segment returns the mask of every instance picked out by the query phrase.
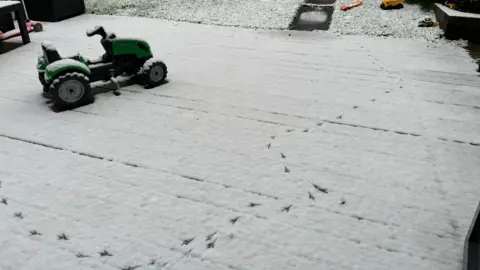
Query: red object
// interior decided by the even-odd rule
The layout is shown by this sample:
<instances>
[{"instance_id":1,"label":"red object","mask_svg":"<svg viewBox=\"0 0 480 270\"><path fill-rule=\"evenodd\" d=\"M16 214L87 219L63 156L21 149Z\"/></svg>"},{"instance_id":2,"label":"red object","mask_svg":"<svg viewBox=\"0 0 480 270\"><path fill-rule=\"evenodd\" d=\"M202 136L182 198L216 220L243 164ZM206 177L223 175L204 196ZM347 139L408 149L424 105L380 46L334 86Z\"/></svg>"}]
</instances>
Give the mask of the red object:
<instances>
[{"instance_id":1,"label":"red object","mask_svg":"<svg viewBox=\"0 0 480 270\"><path fill-rule=\"evenodd\" d=\"M0 32L0 42L8 39L16 37L21 36L21 33L19 29L15 29L4 33ZM26 23L26 25L28 32L33 32L33 31L37 32L41 32L43 29L42 24L34 21L30 21Z\"/></svg>"},{"instance_id":2,"label":"red object","mask_svg":"<svg viewBox=\"0 0 480 270\"><path fill-rule=\"evenodd\" d=\"M352 3L347 5L342 5L340 9L343 11L346 11L350 9L358 6L362 4L362 1L356 1Z\"/></svg>"}]
</instances>

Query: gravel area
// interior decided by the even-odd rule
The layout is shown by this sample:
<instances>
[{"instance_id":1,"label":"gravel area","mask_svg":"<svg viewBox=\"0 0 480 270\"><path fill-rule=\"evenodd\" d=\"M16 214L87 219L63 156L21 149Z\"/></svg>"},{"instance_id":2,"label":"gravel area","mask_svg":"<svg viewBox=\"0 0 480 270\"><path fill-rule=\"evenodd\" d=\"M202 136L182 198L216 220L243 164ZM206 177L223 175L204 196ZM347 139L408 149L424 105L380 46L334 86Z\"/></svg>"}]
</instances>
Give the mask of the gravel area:
<instances>
[{"instance_id":1,"label":"gravel area","mask_svg":"<svg viewBox=\"0 0 480 270\"><path fill-rule=\"evenodd\" d=\"M330 31L341 34L378 36L384 36L400 38L425 38L432 41L438 39L443 32L437 27L431 28L424 28L418 27L418 22L428 17L435 19L434 11L425 12L421 10L420 6L412 4L404 4L404 9L392 10L381 10L380 5L381 1L377 0L364 0L361 6L345 11L340 11L340 6L344 4L349 4L353 0L337 0Z\"/></svg>"},{"instance_id":2,"label":"gravel area","mask_svg":"<svg viewBox=\"0 0 480 270\"><path fill-rule=\"evenodd\" d=\"M301 0L165 0L86 0L87 12L93 14L118 15L146 17L218 25L268 29L287 29L300 5L305 2ZM380 36L398 38L417 38L425 40L430 44L441 43L447 43L457 46L465 46L466 42L460 41L451 42L441 38L442 32L438 27L430 28L418 28L418 22L427 17L435 18L433 11L425 12L418 5L406 4L404 8L399 10L380 10L380 0L364 0L363 5L344 12L339 9L341 5L350 3L354 0L337 0L333 14L332 22L328 31L334 34Z\"/></svg>"},{"instance_id":3,"label":"gravel area","mask_svg":"<svg viewBox=\"0 0 480 270\"><path fill-rule=\"evenodd\" d=\"M88 13L99 14L136 16L158 18L172 20L211 24L217 25L236 26L252 28L287 28L301 0L244 0L240 1L236 0L86 0L87 9Z\"/></svg>"}]
</instances>

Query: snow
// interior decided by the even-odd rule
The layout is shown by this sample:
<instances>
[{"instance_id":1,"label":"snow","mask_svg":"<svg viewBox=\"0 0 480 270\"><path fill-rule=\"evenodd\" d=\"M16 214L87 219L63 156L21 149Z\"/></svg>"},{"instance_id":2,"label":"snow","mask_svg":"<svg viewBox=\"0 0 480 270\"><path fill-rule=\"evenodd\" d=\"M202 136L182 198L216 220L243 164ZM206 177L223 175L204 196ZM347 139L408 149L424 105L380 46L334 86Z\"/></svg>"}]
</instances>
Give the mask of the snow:
<instances>
[{"instance_id":1,"label":"snow","mask_svg":"<svg viewBox=\"0 0 480 270\"><path fill-rule=\"evenodd\" d=\"M19 1L13 1L3 0L1 1L0 2L0 8L6 7L18 4Z\"/></svg>"},{"instance_id":2,"label":"snow","mask_svg":"<svg viewBox=\"0 0 480 270\"><path fill-rule=\"evenodd\" d=\"M42 41L41 45L47 50L55 51L56 49L56 47L52 42L45 40L43 41Z\"/></svg>"},{"instance_id":3,"label":"snow","mask_svg":"<svg viewBox=\"0 0 480 270\"><path fill-rule=\"evenodd\" d=\"M72 77L72 75L78 76L79 77L83 77L84 80L89 81L89 78L83 74L76 72L72 72L74 73L70 73L62 76L54 80L51 85L58 85L58 82L59 84L61 78L66 76L68 77Z\"/></svg>"},{"instance_id":4,"label":"snow","mask_svg":"<svg viewBox=\"0 0 480 270\"><path fill-rule=\"evenodd\" d=\"M89 67L93 67L97 65L103 65L106 63L101 63L99 62L103 61L103 57L101 56L98 57L94 58L85 58L85 57L83 58L87 60L87 63L98 63L96 64L90 64Z\"/></svg>"},{"instance_id":5,"label":"snow","mask_svg":"<svg viewBox=\"0 0 480 270\"><path fill-rule=\"evenodd\" d=\"M87 12L97 14L140 16L172 20L220 25L250 27L251 28L287 28L295 13L296 9L303 0L245 0L241 1L233 0L224 0L220 1L212 0L198 0L194 1L178 0L141 0L137 1L127 0L85 0Z\"/></svg>"},{"instance_id":6,"label":"snow","mask_svg":"<svg viewBox=\"0 0 480 270\"><path fill-rule=\"evenodd\" d=\"M96 26L95 27L91 29L87 29L86 34L89 35L93 34L94 32L101 28L102 27L98 25Z\"/></svg>"},{"instance_id":7,"label":"snow","mask_svg":"<svg viewBox=\"0 0 480 270\"><path fill-rule=\"evenodd\" d=\"M37 62L40 63L44 64L45 62L45 57L44 59L43 53L38 55L37 56Z\"/></svg>"},{"instance_id":8,"label":"snow","mask_svg":"<svg viewBox=\"0 0 480 270\"><path fill-rule=\"evenodd\" d=\"M126 0L86 0L87 12L94 14L101 14L145 17L217 25L267 29L288 29L299 7L307 1L301 0L246 0L242 1L230 0L217 1L213 0L198 0L194 1L178 0L142 0L138 1ZM396 38L414 38L433 43L453 43L453 46L466 45L466 41L449 41L442 38L443 31L438 27L425 28L418 27L418 23L425 18L431 18L435 21L435 15L432 9L424 11L419 4L404 3L404 8L396 10L382 10L380 6L381 0L364 0L362 5L346 11L341 11L340 7L345 4L351 4L354 0L338 0L333 5L335 9L332 18L332 22L328 31L334 34L351 35L360 35ZM323 21L327 16L323 11L303 13L301 18L307 20Z\"/></svg>"},{"instance_id":9,"label":"snow","mask_svg":"<svg viewBox=\"0 0 480 270\"><path fill-rule=\"evenodd\" d=\"M32 46L24 46L0 56L0 195L8 204L0 203L0 269L129 269L214 269L327 269L386 269L401 270L460 269L464 239L480 196L479 108L478 87L480 79L467 52L442 45L426 48L422 42L287 31L257 31L135 18L85 15L47 26L49 30L32 36ZM169 83L153 89L144 89L135 85L124 87L120 96L108 92L97 95L94 103L71 111L53 113L41 95L42 88L33 69L39 42L43 39L56 40L67 54L79 52L86 55L99 55L104 52L97 40L85 38L83 26L93 24L148 40L156 57L162 58L169 67Z\"/></svg>"},{"instance_id":10,"label":"snow","mask_svg":"<svg viewBox=\"0 0 480 270\"><path fill-rule=\"evenodd\" d=\"M89 71L88 67L84 64L78 61L71 59L64 59L57 61L48 65L46 69L47 73L57 69L69 66L71 67L75 67L82 70L86 70Z\"/></svg>"},{"instance_id":11,"label":"snow","mask_svg":"<svg viewBox=\"0 0 480 270\"><path fill-rule=\"evenodd\" d=\"M161 60L153 58L148 59L144 64L143 67L144 70L147 70L151 68L153 64L157 63L162 62Z\"/></svg>"}]
</instances>

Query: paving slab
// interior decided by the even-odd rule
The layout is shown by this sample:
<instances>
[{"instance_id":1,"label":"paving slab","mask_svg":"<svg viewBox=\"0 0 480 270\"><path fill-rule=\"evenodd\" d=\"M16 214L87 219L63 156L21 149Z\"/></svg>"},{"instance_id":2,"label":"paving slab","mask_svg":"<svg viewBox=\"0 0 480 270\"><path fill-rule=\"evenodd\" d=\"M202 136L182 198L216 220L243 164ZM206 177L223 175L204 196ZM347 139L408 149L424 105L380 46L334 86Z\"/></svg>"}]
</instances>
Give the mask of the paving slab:
<instances>
[{"instance_id":1,"label":"paving slab","mask_svg":"<svg viewBox=\"0 0 480 270\"><path fill-rule=\"evenodd\" d=\"M56 24L46 23L44 32L32 35L32 43L0 55L0 247L0 269L360 269L439 270L461 269L464 240L480 197L480 105L479 78L468 52L442 45L427 47L420 41L336 35L312 32L252 30L172 22L141 18L85 15ZM85 29L99 24L121 36L135 36L149 41L156 56L164 60L169 68L169 83L157 88L145 89L134 85L123 88L119 97L107 92L98 94L93 104L70 111L54 113L40 93L42 89L35 72L36 57L44 40L53 41L63 56L78 52L94 57L103 53L98 39L85 37Z\"/></svg>"},{"instance_id":2,"label":"paving slab","mask_svg":"<svg viewBox=\"0 0 480 270\"><path fill-rule=\"evenodd\" d=\"M300 6L297 10L296 14L289 27L289 29L294 30L312 31L317 30L328 30L332 19L332 15L334 11L334 7L331 5L322 5L324 6L306 4Z\"/></svg>"}]
</instances>

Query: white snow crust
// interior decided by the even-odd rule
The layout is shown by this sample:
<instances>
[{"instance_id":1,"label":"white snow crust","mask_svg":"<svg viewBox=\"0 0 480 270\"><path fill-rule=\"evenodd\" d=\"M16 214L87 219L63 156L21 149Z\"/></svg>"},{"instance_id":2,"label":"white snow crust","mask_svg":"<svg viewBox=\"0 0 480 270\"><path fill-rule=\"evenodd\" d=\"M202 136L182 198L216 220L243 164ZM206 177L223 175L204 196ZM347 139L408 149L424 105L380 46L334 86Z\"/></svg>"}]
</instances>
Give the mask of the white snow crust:
<instances>
[{"instance_id":1,"label":"white snow crust","mask_svg":"<svg viewBox=\"0 0 480 270\"><path fill-rule=\"evenodd\" d=\"M68 66L74 66L83 69L87 67L82 63L78 61L71 59L63 59L58 61L57 61L48 65L46 69L48 73L49 72L52 70Z\"/></svg>"},{"instance_id":2,"label":"white snow crust","mask_svg":"<svg viewBox=\"0 0 480 270\"><path fill-rule=\"evenodd\" d=\"M135 84L120 89L120 97L100 88L93 104L68 111L54 112L45 98L34 67L38 46L23 46L0 56L0 269L101 270L135 269L140 270L291 270L433 270L461 269L464 239L480 197L480 120L477 65L464 50L444 45L429 47L417 40L401 39L397 40L315 33L241 29L126 17L84 15L47 26L49 30L31 37L37 44L43 39L54 40L67 55L80 51L85 55L100 55L104 52L97 40L85 38L85 25L102 25L123 35L140 37L149 41L156 56L162 58L169 67L169 83L147 90Z\"/></svg>"}]
</instances>

